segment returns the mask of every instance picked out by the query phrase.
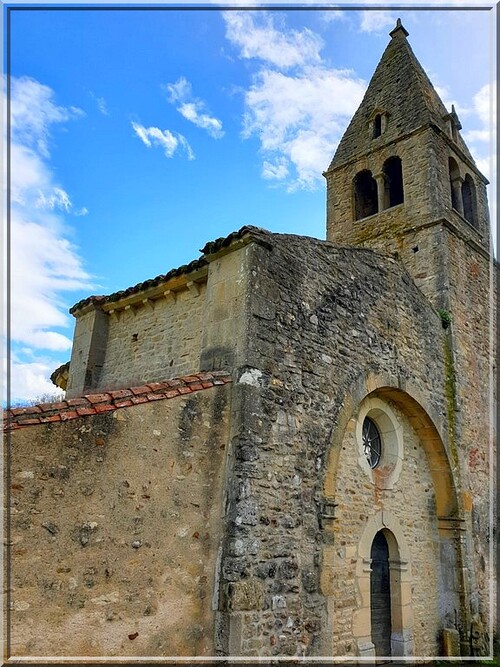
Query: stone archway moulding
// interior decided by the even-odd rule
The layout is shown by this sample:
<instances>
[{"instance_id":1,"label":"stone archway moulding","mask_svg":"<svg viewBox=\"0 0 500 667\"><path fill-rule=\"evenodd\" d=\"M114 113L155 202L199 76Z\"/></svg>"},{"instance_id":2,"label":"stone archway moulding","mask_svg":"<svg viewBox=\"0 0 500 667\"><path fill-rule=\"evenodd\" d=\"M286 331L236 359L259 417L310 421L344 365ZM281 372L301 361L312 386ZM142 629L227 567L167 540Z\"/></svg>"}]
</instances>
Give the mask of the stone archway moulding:
<instances>
[{"instance_id":1,"label":"stone archway moulding","mask_svg":"<svg viewBox=\"0 0 500 667\"><path fill-rule=\"evenodd\" d=\"M411 566L409 549L397 519L390 511L382 510L368 520L358 545L356 572L356 582L359 595L360 605L353 615L353 635L357 643L359 656L374 656L375 652L371 637L371 601L370 597L371 549L374 538L379 531L383 531L389 547L389 559L391 602L391 657L411 656L413 652L413 616L411 594Z\"/></svg>"},{"instance_id":2,"label":"stone archway moulding","mask_svg":"<svg viewBox=\"0 0 500 667\"><path fill-rule=\"evenodd\" d=\"M457 609L464 623L468 617L467 608L467 585L464 568L464 526L463 511L459 503L454 474L458 474L448 447L440 434L447 438L447 425L409 380L389 373L383 375L371 373L358 379L349 393L345 395L340 412L336 416L330 449L327 455L323 483L323 501L322 524L324 535L323 562L321 576L321 590L326 597L329 610L333 608L334 581L336 574L333 542L335 518L337 474L343 439L348 431L355 435L363 402L374 398L392 403L403 413L418 437L427 457L433 485L440 544L440 565L442 569L443 587L439 594L443 627L454 626ZM374 647L368 634L371 625L369 596L371 567L370 552L374 536L379 530L383 530L389 546L391 589L394 593L392 649L395 656L411 655L413 650L413 625L411 605L410 566L409 552L397 520L387 510L383 510L368 521L358 548L356 577L361 605L354 614L353 620L359 655L374 656ZM325 639L325 647L334 648L332 631Z\"/></svg>"},{"instance_id":3,"label":"stone archway moulding","mask_svg":"<svg viewBox=\"0 0 500 667\"><path fill-rule=\"evenodd\" d=\"M355 431L357 424L357 414L364 400L373 396L391 401L404 413L421 442L428 459L436 500L436 509L438 517L445 528L450 517L456 520L461 514L452 470L451 459L440 433L446 433L441 417L428 405L416 387L405 378L388 374L379 375L371 373L364 377L361 377L343 401L343 407L336 419L336 427L328 455L324 479L323 493L326 501L334 502L336 490L337 470L342 441L347 430Z\"/></svg>"}]
</instances>

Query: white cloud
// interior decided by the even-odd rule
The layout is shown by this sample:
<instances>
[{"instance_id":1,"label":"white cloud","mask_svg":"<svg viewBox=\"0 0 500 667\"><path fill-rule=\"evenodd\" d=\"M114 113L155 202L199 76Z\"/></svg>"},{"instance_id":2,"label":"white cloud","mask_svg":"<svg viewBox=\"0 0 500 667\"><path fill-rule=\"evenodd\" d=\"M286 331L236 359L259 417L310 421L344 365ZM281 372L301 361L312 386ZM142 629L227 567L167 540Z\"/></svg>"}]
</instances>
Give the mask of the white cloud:
<instances>
[{"instance_id":1,"label":"white cloud","mask_svg":"<svg viewBox=\"0 0 500 667\"><path fill-rule=\"evenodd\" d=\"M266 160L263 162L262 171L262 175L264 179L271 180L283 180L289 175L288 160L285 158L279 158L275 163L271 163Z\"/></svg>"},{"instance_id":2,"label":"white cloud","mask_svg":"<svg viewBox=\"0 0 500 667\"><path fill-rule=\"evenodd\" d=\"M103 97L99 97L95 99L98 107L98 110L104 115L109 116L110 114L107 105L106 101Z\"/></svg>"},{"instance_id":3,"label":"white cloud","mask_svg":"<svg viewBox=\"0 0 500 667\"><path fill-rule=\"evenodd\" d=\"M473 107L480 120L486 128L492 129L496 119L496 103L496 85L495 82L484 85L473 98Z\"/></svg>"},{"instance_id":4,"label":"white cloud","mask_svg":"<svg viewBox=\"0 0 500 667\"><path fill-rule=\"evenodd\" d=\"M348 72L313 66L293 77L276 71L264 69L254 78L254 83L245 96L244 136L249 137L254 135L259 137L262 150L268 164L293 165L296 175L286 184L290 188L315 188L321 181L321 172L326 168L347 123L359 104L365 91L365 83ZM282 167L278 172L280 179L284 179L284 171ZM268 167L263 171L268 179L271 173Z\"/></svg>"},{"instance_id":5,"label":"white cloud","mask_svg":"<svg viewBox=\"0 0 500 667\"><path fill-rule=\"evenodd\" d=\"M360 30L363 32L379 32L395 25L395 19L391 13L385 10L365 10L360 13Z\"/></svg>"},{"instance_id":6,"label":"white cloud","mask_svg":"<svg viewBox=\"0 0 500 667\"><path fill-rule=\"evenodd\" d=\"M283 69L287 69L294 66L302 66L308 63L320 62L321 58L319 53L323 45L323 40L318 35L307 29L299 30L281 31L276 28L274 17L266 12L234 11L222 13L226 24L226 37L236 46L240 48L241 58L256 58Z\"/></svg>"},{"instance_id":7,"label":"white cloud","mask_svg":"<svg viewBox=\"0 0 500 667\"><path fill-rule=\"evenodd\" d=\"M62 209L67 212L71 209L72 205L68 194L60 187L54 187L51 194L47 197L45 193L41 191L39 192L39 196L35 204L36 208L46 208L50 210L58 209Z\"/></svg>"},{"instance_id":8,"label":"white cloud","mask_svg":"<svg viewBox=\"0 0 500 667\"><path fill-rule=\"evenodd\" d=\"M59 397L63 398L64 392L58 388L51 382L49 378L54 369L51 364L50 360L23 363L13 359L11 366L12 376L10 390L13 402L39 398L44 397L57 399ZM4 396L6 392L5 381L4 383Z\"/></svg>"},{"instance_id":9,"label":"white cloud","mask_svg":"<svg viewBox=\"0 0 500 667\"><path fill-rule=\"evenodd\" d=\"M366 88L365 82L357 78L351 71L330 69L322 62L319 53L323 41L311 31L278 31L274 19L266 14L256 17L255 13L225 12L226 34L244 57L251 53L268 62L253 77L252 85L244 94L245 107L243 137L258 137L263 155L262 177L268 180L275 180L291 190L302 188L313 189L322 182L321 172L327 167L343 131L360 102ZM293 75L287 71L291 65L296 66Z\"/></svg>"},{"instance_id":10,"label":"white cloud","mask_svg":"<svg viewBox=\"0 0 500 667\"><path fill-rule=\"evenodd\" d=\"M19 78L11 77L11 88L10 92L12 141L27 147L35 148L42 156L47 157L49 153L47 144L51 125L67 121L85 114L82 110L76 107L62 107L57 105L54 100L54 92L48 87L29 77L23 77Z\"/></svg>"},{"instance_id":11,"label":"white cloud","mask_svg":"<svg viewBox=\"0 0 500 667\"><path fill-rule=\"evenodd\" d=\"M78 109L59 106L54 101L54 91L33 79L25 77L19 79L11 78L11 95L12 129L10 179L12 201L10 222L11 240L10 252L11 302L11 344L14 351L22 345L21 353L12 366L12 396L18 400L30 398L54 389L48 378L51 371L67 359L71 343L71 334L53 330L59 328L71 330L72 320L67 314L68 305L63 297L64 293L80 289L91 289L90 277L84 268L77 249L68 239L70 232L62 215L71 211L73 206L69 195L55 179L50 163L49 145L52 125L64 123L83 115ZM52 368L46 350L55 354ZM22 356L30 357L29 363L23 363ZM44 362L39 362L43 350Z\"/></svg>"},{"instance_id":12,"label":"white cloud","mask_svg":"<svg viewBox=\"0 0 500 667\"><path fill-rule=\"evenodd\" d=\"M340 9L334 9L332 5L332 9L324 9L321 13L321 17L324 22L328 23L339 22L343 22L348 20L347 12Z\"/></svg>"},{"instance_id":13,"label":"white cloud","mask_svg":"<svg viewBox=\"0 0 500 667\"><path fill-rule=\"evenodd\" d=\"M496 173L494 164L496 157L495 151L496 117L496 83L488 83L481 87L473 98L468 124L472 124L476 120L477 126L473 129L463 130L463 139L467 142L479 168L489 180L493 181Z\"/></svg>"},{"instance_id":14,"label":"white cloud","mask_svg":"<svg viewBox=\"0 0 500 667\"><path fill-rule=\"evenodd\" d=\"M187 140L181 135L177 133L175 135L167 129L163 130L153 126L147 128L137 122L131 122L132 126L136 134L147 147L151 147L154 145L162 147L166 157L171 158L175 153L179 147L183 148L187 155L188 159L194 159L194 154Z\"/></svg>"},{"instance_id":15,"label":"white cloud","mask_svg":"<svg viewBox=\"0 0 500 667\"><path fill-rule=\"evenodd\" d=\"M178 81L174 83L166 84L163 88L167 91L169 102L173 104L179 103L177 109L182 116L197 126L207 131L209 135L215 138L221 138L224 134L221 121L207 113L206 106L203 101L193 96L191 84L182 76Z\"/></svg>"}]
</instances>

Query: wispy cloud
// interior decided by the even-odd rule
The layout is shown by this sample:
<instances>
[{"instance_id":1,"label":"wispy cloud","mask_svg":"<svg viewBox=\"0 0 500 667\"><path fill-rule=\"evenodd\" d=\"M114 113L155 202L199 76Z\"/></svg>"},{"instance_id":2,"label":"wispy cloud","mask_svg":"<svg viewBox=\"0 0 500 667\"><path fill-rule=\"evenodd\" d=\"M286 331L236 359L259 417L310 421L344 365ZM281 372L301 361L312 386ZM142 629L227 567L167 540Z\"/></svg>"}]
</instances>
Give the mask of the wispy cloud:
<instances>
[{"instance_id":1,"label":"wispy cloud","mask_svg":"<svg viewBox=\"0 0 500 667\"><path fill-rule=\"evenodd\" d=\"M206 130L211 137L215 138L221 138L224 134L222 122L218 119L207 112L206 105L203 101L193 96L191 84L183 76L174 83L167 84L163 87L167 93L169 102L173 104L178 104L177 109L184 118L199 127Z\"/></svg>"},{"instance_id":2,"label":"wispy cloud","mask_svg":"<svg viewBox=\"0 0 500 667\"><path fill-rule=\"evenodd\" d=\"M342 22L348 21L348 12L344 11L340 9L334 9L332 4L332 9L324 9L321 13L321 18L325 23Z\"/></svg>"},{"instance_id":3,"label":"wispy cloud","mask_svg":"<svg viewBox=\"0 0 500 667\"><path fill-rule=\"evenodd\" d=\"M16 357L12 369L12 396L18 400L30 398L51 386L48 379L50 368L47 353L52 351L54 367L66 360L71 346L71 339L64 331L71 328L72 321L68 316L64 293L91 287L90 277L84 268L77 248L68 240L71 233L64 216L72 211L73 204L67 192L56 180L50 164L51 127L82 116L83 112L75 107L63 107L56 104L54 92L48 87L31 78L11 78L11 162L10 167L11 205L11 341L14 352L20 344L25 347ZM63 358L56 355L64 352ZM42 355L45 361L38 361Z\"/></svg>"},{"instance_id":4,"label":"wispy cloud","mask_svg":"<svg viewBox=\"0 0 500 667\"><path fill-rule=\"evenodd\" d=\"M379 32L384 30L388 27L393 27L396 20L393 15L393 14L385 10L365 10L360 12L360 30L363 32Z\"/></svg>"},{"instance_id":5,"label":"wispy cloud","mask_svg":"<svg viewBox=\"0 0 500 667\"><path fill-rule=\"evenodd\" d=\"M83 111L76 107L63 107L56 104L54 100L54 93L50 88L29 77L15 78L11 77L11 125L12 133L11 140L24 146L36 149L38 153L44 157L49 157L48 140L51 126L56 123L62 123L78 117L84 115Z\"/></svg>"},{"instance_id":6,"label":"wispy cloud","mask_svg":"<svg viewBox=\"0 0 500 667\"><path fill-rule=\"evenodd\" d=\"M139 123L131 122L132 126L136 134L147 147L160 146L164 151L165 157L172 158L179 148L183 149L187 156L191 160L195 158L194 154L189 144L183 135L177 133L173 133L167 129L163 130L153 126L147 128Z\"/></svg>"},{"instance_id":7,"label":"wispy cloud","mask_svg":"<svg viewBox=\"0 0 500 667\"><path fill-rule=\"evenodd\" d=\"M319 53L323 45L323 41L320 36L307 29L286 31L276 28L274 17L265 12L235 11L223 13L226 26L226 38L240 49L240 55L244 58L255 58L283 69L321 61Z\"/></svg>"},{"instance_id":8,"label":"wispy cloud","mask_svg":"<svg viewBox=\"0 0 500 667\"><path fill-rule=\"evenodd\" d=\"M319 51L322 39L307 30L302 33L287 31L284 25L278 30L273 16L247 12L241 19L245 27L245 36L234 32L235 16L242 12L225 12L226 34L238 50L240 57L248 57L250 43L263 45L259 52L261 59L266 61L254 75L251 86L244 93L243 137L258 136L263 157L262 176L269 181L273 180L290 190L299 188L314 189L322 182L321 171L327 167L345 127L361 100L367 85L350 71L330 69L321 59ZM280 58L279 54L264 44L272 44L281 44L287 58ZM293 63L293 73L288 71Z\"/></svg>"},{"instance_id":9,"label":"wispy cloud","mask_svg":"<svg viewBox=\"0 0 500 667\"><path fill-rule=\"evenodd\" d=\"M274 163L264 160L262 168L262 174L263 178L270 180L282 180L288 177L289 171L286 159L282 158L278 158Z\"/></svg>"},{"instance_id":10,"label":"wispy cloud","mask_svg":"<svg viewBox=\"0 0 500 667\"><path fill-rule=\"evenodd\" d=\"M61 209L67 212L69 212L72 206L70 198L66 191L59 187L54 187L50 195L48 196L41 191L34 205L38 208L45 208L49 210Z\"/></svg>"},{"instance_id":11,"label":"wispy cloud","mask_svg":"<svg viewBox=\"0 0 500 667\"><path fill-rule=\"evenodd\" d=\"M473 143L478 142L491 142L493 138L492 133L494 126L494 122L496 118L496 83L491 83L483 86L473 98L473 112L477 117L481 125L480 129L472 130L467 131L464 135L465 141Z\"/></svg>"},{"instance_id":12,"label":"wispy cloud","mask_svg":"<svg viewBox=\"0 0 500 667\"><path fill-rule=\"evenodd\" d=\"M107 105L106 100L102 97L97 97L96 100L97 106L99 111L104 115L109 116L110 114Z\"/></svg>"}]
</instances>

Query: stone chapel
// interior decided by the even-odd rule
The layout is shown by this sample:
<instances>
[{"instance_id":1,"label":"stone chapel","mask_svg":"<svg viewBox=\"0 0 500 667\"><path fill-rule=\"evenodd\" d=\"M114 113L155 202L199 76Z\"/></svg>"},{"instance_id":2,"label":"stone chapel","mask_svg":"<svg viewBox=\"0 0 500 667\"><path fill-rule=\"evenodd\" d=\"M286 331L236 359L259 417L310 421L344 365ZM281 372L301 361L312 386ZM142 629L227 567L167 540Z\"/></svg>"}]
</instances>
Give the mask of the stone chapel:
<instances>
[{"instance_id":1,"label":"stone chapel","mask_svg":"<svg viewBox=\"0 0 500 667\"><path fill-rule=\"evenodd\" d=\"M486 656L492 654L493 528L492 501L495 273L484 176L480 173L460 133L458 114L445 108L409 45L407 32L399 19L363 98L324 174L327 188L327 240L280 234L249 226L206 245L194 262L109 296L91 296L71 308L76 324L71 361L56 371L52 379L66 390L66 398L57 403L8 410L4 424L8 450L8 655L13 656L211 656L385 657Z\"/></svg>"}]
</instances>

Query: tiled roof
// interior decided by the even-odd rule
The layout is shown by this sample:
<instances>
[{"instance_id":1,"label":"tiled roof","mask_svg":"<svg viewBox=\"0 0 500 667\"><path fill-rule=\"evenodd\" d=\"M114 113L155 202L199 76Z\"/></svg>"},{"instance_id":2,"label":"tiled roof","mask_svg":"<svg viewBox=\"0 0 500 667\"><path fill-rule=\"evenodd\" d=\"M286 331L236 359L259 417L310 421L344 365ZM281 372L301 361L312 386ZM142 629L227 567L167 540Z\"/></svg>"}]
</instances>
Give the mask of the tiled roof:
<instances>
[{"instance_id":1,"label":"tiled roof","mask_svg":"<svg viewBox=\"0 0 500 667\"><path fill-rule=\"evenodd\" d=\"M101 393L91 394L54 403L47 403L34 406L13 408L6 411L4 419L4 431L12 431L23 427L41 424L66 421L88 415L93 415L111 411L121 408L154 401L173 398L231 382L231 375L224 371L215 371L199 373L173 379L163 382L155 382L130 388L106 391Z\"/></svg>"},{"instance_id":2,"label":"tiled roof","mask_svg":"<svg viewBox=\"0 0 500 667\"><path fill-rule=\"evenodd\" d=\"M252 226L243 226L237 231L230 234L226 237L222 237L208 243L200 250L202 256L188 264L172 269L165 274L161 274L153 278L137 284L124 290L119 291L106 296L102 295L98 295L90 296L78 302L70 308L70 313L73 314L88 305L93 304L97 305L106 303L115 302L136 293L142 292L150 288L155 287L175 277L192 273L198 271L207 266L209 262L208 257L226 248L234 242L248 235L254 240L261 243L265 243L265 237L271 234L262 229Z\"/></svg>"}]
</instances>

